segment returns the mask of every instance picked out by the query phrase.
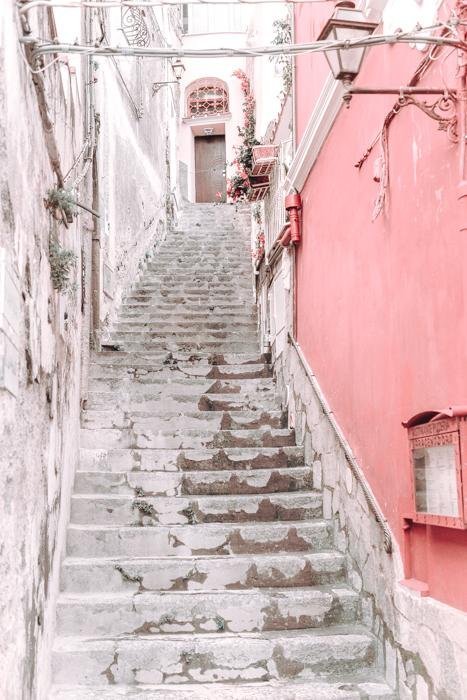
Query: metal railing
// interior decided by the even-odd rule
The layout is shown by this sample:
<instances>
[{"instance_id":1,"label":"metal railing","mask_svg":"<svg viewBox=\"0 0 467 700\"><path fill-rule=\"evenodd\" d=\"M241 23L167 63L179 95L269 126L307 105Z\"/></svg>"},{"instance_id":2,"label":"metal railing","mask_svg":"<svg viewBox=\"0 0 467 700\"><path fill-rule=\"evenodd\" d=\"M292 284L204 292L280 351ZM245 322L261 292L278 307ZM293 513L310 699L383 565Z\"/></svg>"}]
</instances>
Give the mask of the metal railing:
<instances>
[{"instance_id":1,"label":"metal railing","mask_svg":"<svg viewBox=\"0 0 467 700\"><path fill-rule=\"evenodd\" d=\"M286 213L284 205L285 192L284 187L288 166L291 160L292 152L292 138L282 141L280 145L278 161L275 166L270 176L270 188L269 193L264 201L264 215L265 253L267 257L273 246L281 230L286 222Z\"/></svg>"}]
</instances>

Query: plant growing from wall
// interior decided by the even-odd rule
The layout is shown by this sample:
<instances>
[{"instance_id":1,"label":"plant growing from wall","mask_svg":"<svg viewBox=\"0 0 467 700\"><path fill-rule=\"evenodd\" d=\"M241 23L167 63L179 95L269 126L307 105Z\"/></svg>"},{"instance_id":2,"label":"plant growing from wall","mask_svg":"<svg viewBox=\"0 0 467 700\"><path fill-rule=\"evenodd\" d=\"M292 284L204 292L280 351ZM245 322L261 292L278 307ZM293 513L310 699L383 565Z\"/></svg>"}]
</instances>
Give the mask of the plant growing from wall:
<instances>
[{"instance_id":1,"label":"plant growing from wall","mask_svg":"<svg viewBox=\"0 0 467 700\"><path fill-rule=\"evenodd\" d=\"M288 18L275 20L273 23L273 33L272 43L276 45L284 45L292 43L292 30L290 17L286 17ZM282 93L282 97L286 97L290 91L292 84L292 58L283 54L278 56L272 56L270 60L274 61L280 68L282 73L283 88Z\"/></svg>"},{"instance_id":2,"label":"plant growing from wall","mask_svg":"<svg viewBox=\"0 0 467 700\"><path fill-rule=\"evenodd\" d=\"M71 190L60 188L52 188L47 191L46 207L50 209L61 209L67 217L73 216L76 212L76 203L72 194Z\"/></svg>"},{"instance_id":3,"label":"plant growing from wall","mask_svg":"<svg viewBox=\"0 0 467 700\"><path fill-rule=\"evenodd\" d=\"M243 125L237 129L242 142L241 145L235 148L235 158L231 165L235 166L237 173L227 181L227 195L232 198L234 202L245 198L250 188L249 175L252 165L252 149L254 145L259 145L259 141L255 138L255 129L256 125L255 112L255 100L252 93L250 81L245 72L239 69L232 74L241 81L241 88L243 95Z\"/></svg>"},{"instance_id":4,"label":"plant growing from wall","mask_svg":"<svg viewBox=\"0 0 467 700\"><path fill-rule=\"evenodd\" d=\"M59 292L67 292L73 290L73 283L70 282L70 277L72 270L76 267L77 257L73 251L62 247L55 237L51 237L49 243L49 260L51 271L51 277L53 288Z\"/></svg>"}]
</instances>

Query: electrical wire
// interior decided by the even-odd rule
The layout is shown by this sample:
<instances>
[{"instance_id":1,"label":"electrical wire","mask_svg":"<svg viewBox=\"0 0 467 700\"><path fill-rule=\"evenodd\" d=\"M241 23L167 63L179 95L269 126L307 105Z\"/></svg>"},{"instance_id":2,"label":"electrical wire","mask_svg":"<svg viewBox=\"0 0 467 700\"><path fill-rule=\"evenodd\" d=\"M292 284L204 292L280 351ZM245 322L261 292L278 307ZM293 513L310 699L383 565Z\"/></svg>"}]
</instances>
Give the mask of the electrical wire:
<instances>
[{"instance_id":1,"label":"electrical wire","mask_svg":"<svg viewBox=\"0 0 467 700\"><path fill-rule=\"evenodd\" d=\"M140 7L142 8L153 7L188 5L253 5L284 4L288 5L303 4L320 4L332 2L334 0L185 0L181 4L180 0L142 0L32 0L26 0L24 3L18 0L17 5L20 14L24 14L30 10L39 7L50 7L81 8L85 7L90 8L119 8L126 7L130 8Z\"/></svg>"},{"instance_id":2,"label":"electrical wire","mask_svg":"<svg viewBox=\"0 0 467 700\"><path fill-rule=\"evenodd\" d=\"M194 49L174 47L150 47L93 46L76 44L45 43L40 44L32 37L24 37L20 38L21 43L35 44L32 54L33 58L52 53L63 53L102 56L150 57L161 58L208 58L288 55L292 56L305 53L324 52L336 50L346 50L356 48L366 48L384 44L413 43L421 40L420 33L437 29L441 25L435 25L408 32L402 32L392 35L375 35L361 39L341 41L318 41L301 44L270 45L261 47L253 47L231 48L223 47L215 49ZM467 43L460 40L443 35L423 35L423 42L439 46L447 46L467 50Z\"/></svg>"}]
</instances>

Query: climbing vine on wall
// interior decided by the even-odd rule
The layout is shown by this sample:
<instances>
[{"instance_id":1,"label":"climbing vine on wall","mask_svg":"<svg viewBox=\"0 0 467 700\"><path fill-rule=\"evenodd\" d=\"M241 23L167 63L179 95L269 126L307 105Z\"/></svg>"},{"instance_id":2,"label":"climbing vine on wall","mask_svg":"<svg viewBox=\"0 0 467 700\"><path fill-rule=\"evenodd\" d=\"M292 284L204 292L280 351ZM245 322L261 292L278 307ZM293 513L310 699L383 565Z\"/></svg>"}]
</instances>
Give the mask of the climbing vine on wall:
<instances>
[{"instance_id":1,"label":"climbing vine on wall","mask_svg":"<svg viewBox=\"0 0 467 700\"><path fill-rule=\"evenodd\" d=\"M288 18L275 20L273 23L273 33L272 43L276 45L292 44L292 30L290 17L286 17ZM280 67L282 74L283 87L282 94L283 97L287 96L290 91L292 84L292 57L284 55L280 55L278 56L273 56L269 59L273 61Z\"/></svg>"},{"instance_id":2,"label":"climbing vine on wall","mask_svg":"<svg viewBox=\"0 0 467 700\"><path fill-rule=\"evenodd\" d=\"M250 81L245 72L239 69L232 74L241 81L241 88L243 95L243 125L237 129L242 142L241 145L235 148L235 158L231 165L235 166L236 172L227 182L227 194L235 201L245 198L247 193L250 188L249 175L252 165L252 149L254 145L259 145L259 141L255 138L255 129L256 125L255 112L255 100L251 88Z\"/></svg>"}]
</instances>

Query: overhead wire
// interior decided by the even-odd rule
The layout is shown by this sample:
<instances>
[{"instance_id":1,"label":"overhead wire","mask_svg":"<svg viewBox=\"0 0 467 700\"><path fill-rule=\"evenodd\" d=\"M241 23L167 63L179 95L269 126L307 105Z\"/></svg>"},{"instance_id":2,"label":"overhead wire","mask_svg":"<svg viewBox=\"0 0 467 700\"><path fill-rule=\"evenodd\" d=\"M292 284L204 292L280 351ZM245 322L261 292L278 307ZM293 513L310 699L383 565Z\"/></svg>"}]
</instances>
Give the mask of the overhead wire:
<instances>
[{"instance_id":1,"label":"overhead wire","mask_svg":"<svg viewBox=\"0 0 467 700\"><path fill-rule=\"evenodd\" d=\"M407 32L401 32L390 35L374 35L361 39L338 41L317 41L309 43L296 44L271 45L259 47L243 47L239 48L223 47L211 49L200 49L172 47L154 47L98 46L74 44L49 43L45 42L41 44L33 37L23 37L19 40L23 43L34 44L33 57L37 58L42 55L53 53L63 53L102 56L113 56L175 58L207 58L288 55L292 56L305 53L324 52L340 49L365 48L384 44L411 43L421 42L438 46L449 46L453 48L467 49L467 44L458 38L452 38L445 35L426 35L426 31L432 31L444 26L440 24L436 24Z\"/></svg>"},{"instance_id":2,"label":"overhead wire","mask_svg":"<svg viewBox=\"0 0 467 700\"><path fill-rule=\"evenodd\" d=\"M286 4L290 5L307 4L322 4L331 2L334 0L188 0L181 2L177 0L76 0L17 0L17 4L20 14L23 14L34 8L41 7L88 8L120 8L124 7L133 8L161 7L165 6L194 5L251 5Z\"/></svg>"}]
</instances>

